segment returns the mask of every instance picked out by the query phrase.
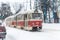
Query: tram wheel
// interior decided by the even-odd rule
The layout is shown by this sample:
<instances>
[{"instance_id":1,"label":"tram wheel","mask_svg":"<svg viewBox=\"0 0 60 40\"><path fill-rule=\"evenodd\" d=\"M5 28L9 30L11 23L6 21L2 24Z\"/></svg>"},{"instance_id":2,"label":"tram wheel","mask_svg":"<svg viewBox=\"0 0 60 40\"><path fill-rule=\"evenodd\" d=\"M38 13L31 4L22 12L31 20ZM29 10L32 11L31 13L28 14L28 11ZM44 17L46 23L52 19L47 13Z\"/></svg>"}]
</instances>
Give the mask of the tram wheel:
<instances>
[{"instance_id":1,"label":"tram wheel","mask_svg":"<svg viewBox=\"0 0 60 40\"><path fill-rule=\"evenodd\" d=\"M37 31L37 27L33 27L32 30L33 31Z\"/></svg>"},{"instance_id":2,"label":"tram wheel","mask_svg":"<svg viewBox=\"0 0 60 40\"><path fill-rule=\"evenodd\" d=\"M42 27L39 27L39 29L42 29Z\"/></svg>"},{"instance_id":3,"label":"tram wheel","mask_svg":"<svg viewBox=\"0 0 60 40\"><path fill-rule=\"evenodd\" d=\"M24 29L22 26L21 29Z\"/></svg>"},{"instance_id":4,"label":"tram wheel","mask_svg":"<svg viewBox=\"0 0 60 40\"><path fill-rule=\"evenodd\" d=\"M13 27L16 28L16 26Z\"/></svg>"},{"instance_id":5,"label":"tram wheel","mask_svg":"<svg viewBox=\"0 0 60 40\"><path fill-rule=\"evenodd\" d=\"M39 32L43 31L42 30L41 31L42 27L39 27L38 30Z\"/></svg>"}]
</instances>

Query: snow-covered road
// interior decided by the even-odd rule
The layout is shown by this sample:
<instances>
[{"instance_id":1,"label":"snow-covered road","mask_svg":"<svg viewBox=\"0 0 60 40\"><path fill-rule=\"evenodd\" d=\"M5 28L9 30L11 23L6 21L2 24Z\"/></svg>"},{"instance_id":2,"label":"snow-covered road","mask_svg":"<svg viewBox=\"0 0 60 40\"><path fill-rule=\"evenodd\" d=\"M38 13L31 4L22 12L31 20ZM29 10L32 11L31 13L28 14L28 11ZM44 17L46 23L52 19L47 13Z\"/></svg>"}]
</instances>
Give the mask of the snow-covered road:
<instances>
[{"instance_id":1,"label":"snow-covered road","mask_svg":"<svg viewBox=\"0 0 60 40\"><path fill-rule=\"evenodd\" d=\"M9 27L6 27L7 31L7 33L6 40L60 40L60 28L59 24L52 24L54 25L50 24L43 24L43 27L42 32L34 32L26 31L22 30Z\"/></svg>"}]
</instances>

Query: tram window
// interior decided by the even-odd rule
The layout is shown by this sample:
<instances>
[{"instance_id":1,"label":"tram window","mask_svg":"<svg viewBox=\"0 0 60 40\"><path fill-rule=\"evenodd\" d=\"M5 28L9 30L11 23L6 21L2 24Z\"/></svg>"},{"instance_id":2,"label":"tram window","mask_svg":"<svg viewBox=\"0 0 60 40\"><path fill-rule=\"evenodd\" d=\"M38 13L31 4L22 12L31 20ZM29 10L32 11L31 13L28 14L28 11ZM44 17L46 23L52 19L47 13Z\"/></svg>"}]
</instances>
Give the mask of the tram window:
<instances>
[{"instance_id":1,"label":"tram window","mask_svg":"<svg viewBox=\"0 0 60 40\"><path fill-rule=\"evenodd\" d=\"M14 20L16 20L16 17L14 17Z\"/></svg>"},{"instance_id":2,"label":"tram window","mask_svg":"<svg viewBox=\"0 0 60 40\"><path fill-rule=\"evenodd\" d=\"M28 19L31 19L31 14L29 14L28 17Z\"/></svg>"},{"instance_id":3,"label":"tram window","mask_svg":"<svg viewBox=\"0 0 60 40\"><path fill-rule=\"evenodd\" d=\"M38 13L33 13L32 16L33 19L41 19L42 18L42 14Z\"/></svg>"},{"instance_id":4,"label":"tram window","mask_svg":"<svg viewBox=\"0 0 60 40\"><path fill-rule=\"evenodd\" d=\"M17 20L22 20L23 18L23 14L22 16L21 14L17 16Z\"/></svg>"},{"instance_id":5,"label":"tram window","mask_svg":"<svg viewBox=\"0 0 60 40\"><path fill-rule=\"evenodd\" d=\"M27 14L25 14L24 17L25 21L27 18Z\"/></svg>"}]
</instances>

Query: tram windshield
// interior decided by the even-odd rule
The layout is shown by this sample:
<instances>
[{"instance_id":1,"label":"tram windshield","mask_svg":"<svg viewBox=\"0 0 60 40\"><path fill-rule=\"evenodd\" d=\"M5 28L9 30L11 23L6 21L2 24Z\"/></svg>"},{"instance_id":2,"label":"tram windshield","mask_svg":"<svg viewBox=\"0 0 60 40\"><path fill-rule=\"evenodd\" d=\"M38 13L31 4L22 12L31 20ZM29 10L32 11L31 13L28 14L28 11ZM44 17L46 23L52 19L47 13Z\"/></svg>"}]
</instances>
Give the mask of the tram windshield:
<instances>
[{"instance_id":1,"label":"tram windshield","mask_svg":"<svg viewBox=\"0 0 60 40\"><path fill-rule=\"evenodd\" d=\"M42 19L42 14L40 13L32 13L32 18L35 19Z\"/></svg>"}]
</instances>

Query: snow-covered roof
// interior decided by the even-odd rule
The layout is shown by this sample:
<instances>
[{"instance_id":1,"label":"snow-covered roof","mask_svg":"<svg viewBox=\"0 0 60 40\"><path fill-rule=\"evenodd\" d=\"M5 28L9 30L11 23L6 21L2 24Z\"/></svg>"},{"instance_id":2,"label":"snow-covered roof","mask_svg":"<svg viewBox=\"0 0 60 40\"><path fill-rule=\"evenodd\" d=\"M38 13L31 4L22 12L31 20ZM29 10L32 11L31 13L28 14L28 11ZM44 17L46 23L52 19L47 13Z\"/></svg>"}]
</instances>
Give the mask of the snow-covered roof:
<instances>
[{"instance_id":1,"label":"snow-covered roof","mask_svg":"<svg viewBox=\"0 0 60 40\"><path fill-rule=\"evenodd\" d=\"M34 13L35 10L34 9L32 10L28 10L27 13ZM38 13L44 13L40 10L38 10Z\"/></svg>"}]
</instances>

